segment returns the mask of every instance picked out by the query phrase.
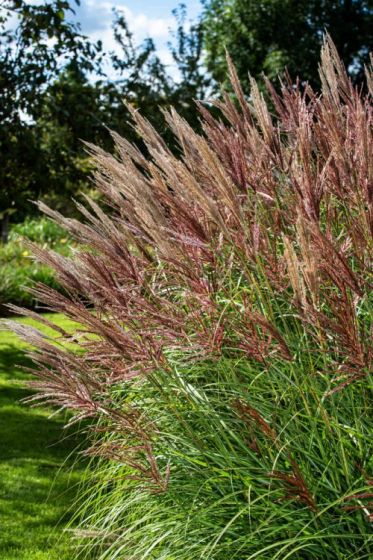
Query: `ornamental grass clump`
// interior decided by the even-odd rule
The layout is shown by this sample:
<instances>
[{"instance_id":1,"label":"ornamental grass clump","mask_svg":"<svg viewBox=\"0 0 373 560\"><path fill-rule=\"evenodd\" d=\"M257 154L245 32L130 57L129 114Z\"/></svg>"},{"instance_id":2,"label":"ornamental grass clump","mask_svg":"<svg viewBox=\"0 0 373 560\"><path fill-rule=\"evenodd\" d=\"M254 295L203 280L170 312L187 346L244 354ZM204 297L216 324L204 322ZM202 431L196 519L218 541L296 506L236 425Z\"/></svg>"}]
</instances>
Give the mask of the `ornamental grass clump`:
<instances>
[{"instance_id":1,"label":"ornamental grass clump","mask_svg":"<svg viewBox=\"0 0 373 560\"><path fill-rule=\"evenodd\" d=\"M253 79L247 101L230 60L229 67L234 94L211 102L222 116L215 118L204 104L199 104L204 134L197 134L172 108L164 117L176 140L172 151L139 112L132 110L133 121L146 149L140 150L115 134L116 155L89 146L96 167L95 183L102 196L100 205L88 198L86 206L79 206L84 220L67 219L40 203L40 208L78 241L79 251L69 258L35 247L37 258L55 270L64 294L39 284L32 292L50 310L63 313L81 325L72 337L56 326L62 345L53 344L36 330L16 328L34 347L36 403L43 401L74 411L73 422L88 418L89 441L85 452L93 458L79 511L81 551L102 559L205 560L368 559L372 553L371 524L373 519L371 410L371 289L373 153L371 95L353 87L330 39L325 42L322 52L320 95L307 86L283 83L279 94L268 82L269 105ZM367 84L372 86L372 74L367 69Z\"/></svg>"}]
</instances>

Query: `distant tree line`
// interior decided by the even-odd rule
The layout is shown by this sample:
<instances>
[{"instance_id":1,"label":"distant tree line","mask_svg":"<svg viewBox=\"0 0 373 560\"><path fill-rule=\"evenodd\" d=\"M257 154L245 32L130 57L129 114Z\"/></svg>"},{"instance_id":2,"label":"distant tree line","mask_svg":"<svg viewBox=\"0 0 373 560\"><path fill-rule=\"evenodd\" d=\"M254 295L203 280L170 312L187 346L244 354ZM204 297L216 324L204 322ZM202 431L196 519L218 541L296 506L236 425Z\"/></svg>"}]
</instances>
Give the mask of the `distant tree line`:
<instances>
[{"instance_id":1,"label":"distant tree line","mask_svg":"<svg viewBox=\"0 0 373 560\"><path fill-rule=\"evenodd\" d=\"M204 30L204 46L206 50L206 65L217 82L223 82L226 78L225 49L229 51L242 81L247 83L248 73L257 78L264 72L272 80L282 73L285 67L293 78L300 76L314 86L319 87L318 69L320 50L325 32L329 32L343 61L348 69L355 82L360 82L364 75L364 65L369 59L369 52L373 46L373 0L203 0L205 8L203 16Z\"/></svg>"},{"instance_id":2,"label":"distant tree line","mask_svg":"<svg viewBox=\"0 0 373 560\"><path fill-rule=\"evenodd\" d=\"M151 37L137 45L122 12L113 12L113 33L120 52L104 52L103 45L89 40L69 15L79 0L50 0L40 4L26 3L22 0L0 0L0 219L5 240L9 218L18 221L34 211L30 200L43 198L57 208L63 207L65 212L73 211L72 198L78 198L80 192L89 189L89 163L82 140L92 142L111 151L112 143L108 130L112 129L132 141L140 142L128 121L129 116L124 99L140 109L143 115L160 129L163 117L160 109L172 105L196 128L199 122L193 99L201 99L218 90L217 84L224 83L226 75L225 49L229 50L241 78L245 84L249 72L257 78L263 71L272 78L287 68L292 76L300 74L316 86L318 79L315 69L324 30L330 32L351 74L359 81L372 43L372 1L282 0L204 0L200 19L189 25L185 6L181 5L174 11L177 24L169 49L181 79L176 81L161 60Z\"/></svg>"},{"instance_id":3,"label":"distant tree line","mask_svg":"<svg viewBox=\"0 0 373 560\"><path fill-rule=\"evenodd\" d=\"M112 129L132 140L136 140L132 128L128 123L128 112L122 100L128 100L154 122L161 119L160 108L172 103L187 117L196 120L192 107L193 99L202 97L210 81L202 68L202 35L200 22L185 29L186 11L182 5L175 13L177 27L171 51L181 79L176 83L159 57L152 38L137 45L122 13L113 13L113 31L116 42L120 47L120 54L112 52L105 53L101 43L92 43L68 15L74 9L71 1L55 0L39 5L27 4L21 0L8 0L0 3L0 158L0 218L5 229L10 216L17 220L34 211L30 201L42 197L57 206L69 207L71 199L88 187L89 163L82 140L99 144L111 150L111 139L107 129ZM104 72L110 67L110 80Z\"/></svg>"}]
</instances>

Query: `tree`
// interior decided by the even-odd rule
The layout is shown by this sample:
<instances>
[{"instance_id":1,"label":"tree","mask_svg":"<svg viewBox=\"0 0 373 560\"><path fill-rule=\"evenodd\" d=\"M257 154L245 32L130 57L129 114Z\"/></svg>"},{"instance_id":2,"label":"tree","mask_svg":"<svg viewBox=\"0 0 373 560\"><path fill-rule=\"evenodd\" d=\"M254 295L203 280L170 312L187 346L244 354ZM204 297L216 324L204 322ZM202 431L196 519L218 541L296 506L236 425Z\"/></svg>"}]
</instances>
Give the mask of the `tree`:
<instances>
[{"instance_id":1,"label":"tree","mask_svg":"<svg viewBox=\"0 0 373 560\"><path fill-rule=\"evenodd\" d=\"M115 78L110 77L101 85L104 107L105 123L107 127L121 134L132 141L136 141L136 135L128 122L129 118L129 113L125 103L130 103L137 108L141 107L142 113L148 118L158 121L160 115L159 106L163 105L172 93L172 82L164 65L157 54L155 44L151 38L146 39L140 44L135 43L134 38L124 14L114 9L113 30L114 37L119 50L107 53L108 63L114 72ZM104 137L104 142L108 141Z\"/></svg>"},{"instance_id":2,"label":"tree","mask_svg":"<svg viewBox=\"0 0 373 560\"><path fill-rule=\"evenodd\" d=\"M0 218L5 229L11 212L17 220L33 210L29 200L43 198L55 207L74 208L70 203L88 185L89 165L82 140L98 144L108 150L112 149L113 143L108 130L112 129L141 146L141 141L128 123L129 112L122 100L129 101L158 128L165 130L161 109L173 104L194 126L198 124L192 99L203 97L210 80L202 67L202 51L203 37L201 24L190 25L186 20L186 8L182 5L174 13L177 19L177 28L170 49L180 77L176 80L158 56L155 45L151 38L136 44L123 13L114 10L113 32L120 51L104 53L100 44L93 45L81 34L80 27L70 22L65 15L72 10L70 1L54 0L38 6L17 0L3 1L0 22L0 117L1 121L0 148L2 163L0 170ZM17 26L12 28L9 23L12 13L17 19ZM103 71L108 66L111 70L109 76Z\"/></svg>"},{"instance_id":3,"label":"tree","mask_svg":"<svg viewBox=\"0 0 373 560\"><path fill-rule=\"evenodd\" d=\"M174 85L173 91L170 100L171 104L178 108L178 112L187 119L195 130L199 125L198 114L195 108L195 100L203 100L209 92L213 85L211 75L208 74L203 63L204 54L203 50L204 36L203 24L200 20L196 22L187 22L187 12L185 4L181 4L173 12L174 17L176 18L177 28L173 35L173 42L169 42L169 48L177 68L180 75L180 81Z\"/></svg>"},{"instance_id":4,"label":"tree","mask_svg":"<svg viewBox=\"0 0 373 560\"><path fill-rule=\"evenodd\" d=\"M160 59L152 39L147 39L137 46L123 13L116 11L113 24L114 37L121 48L121 54L110 53L111 65L116 73L116 79L107 81L102 90L105 98L105 118L108 126L128 139L138 143L138 138L128 123L129 113L123 102L124 99L141 110L142 115L150 120L157 129L163 130L163 135L170 136L163 124L164 119L160 108L167 108L171 105L194 126L198 126L197 114L193 100L204 98L211 85L211 80L202 64L203 56L203 30L201 22L193 23L187 21L187 12L184 3L173 11L177 26L168 47L174 61L177 79Z\"/></svg>"},{"instance_id":5,"label":"tree","mask_svg":"<svg viewBox=\"0 0 373 560\"><path fill-rule=\"evenodd\" d=\"M66 20L67 12L72 11L71 2L63 0L52 0L41 5L27 3L22 0L5 0L0 5L0 147L2 163L0 167L0 209L3 228L7 227L9 212L15 210L21 215L29 198L36 198L41 195L43 182L39 179L45 175L42 170L42 153L39 148L39 135L36 123L43 110L44 95L49 84L53 82L68 63L73 63L88 72L94 70L96 57L100 49L100 44L92 45L80 32L80 27ZM17 21L15 26L10 24L11 15ZM2 237L6 238L5 230Z\"/></svg>"},{"instance_id":6,"label":"tree","mask_svg":"<svg viewBox=\"0 0 373 560\"><path fill-rule=\"evenodd\" d=\"M368 59L369 49L373 43L373 4L371 0L204 0L203 20L205 35L204 41L207 54L207 65L216 80L222 83L226 78L225 48L227 48L236 66L240 78L247 84L248 72L255 77L259 77L263 71L269 78L275 78L286 66L292 77L300 75L314 86L319 84L318 69L319 54L325 30L331 35L342 58L354 80L359 81L363 77L364 64Z\"/></svg>"},{"instance_id":7,"label":"tree","mask_svg":"<svg viewBox=\"0 0 373 560\"><path fill-rule=\"evenodd\" d=\"M72 199L79 199L80 193L86 190L89 184L88 178L91 168L83 141L93 142L99 144L101 137L105 137L105 108L101 89L102 85L100 81L93 82L73 60L61 72L54 82L50 84L42 96L39 115L34 127L35 136L38 140L38 146L40 151L39 158L42 168L38 174L39 187L43 200L57 209L62 209L66 212L74 212L75 208Z\"/></svg>"}]
</instances>

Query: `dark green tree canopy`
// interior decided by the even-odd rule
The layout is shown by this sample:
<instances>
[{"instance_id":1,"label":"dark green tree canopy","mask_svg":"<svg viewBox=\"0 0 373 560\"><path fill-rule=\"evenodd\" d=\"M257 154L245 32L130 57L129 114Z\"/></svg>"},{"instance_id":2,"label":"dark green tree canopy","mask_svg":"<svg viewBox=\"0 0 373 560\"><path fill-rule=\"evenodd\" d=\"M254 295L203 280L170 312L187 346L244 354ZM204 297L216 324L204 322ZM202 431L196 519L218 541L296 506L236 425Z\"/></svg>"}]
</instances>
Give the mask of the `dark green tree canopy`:
<instances>
[{"instance_id":1,"label":"dark green tree canopy","mask_svg":"<svg viewBox=\"0 0 373 560\"><path fill-rule=\"evenodd\" d=\"M180 77L177 81L158 57L155 44L150 38L137 45L122 12L113 11L113 35L120 49L115 52L103 52L101 43L93 44L81 32L79 25L73 24L69 15L79 0L51 0L41 3L27 3L22 0L0 0L0 193L0 222L11 213L16 213L13 219L21 219L33 210L30 199L44 198L55 208L63 207L65 211L84 188L88 187L89 165L82 140L101 145L109 150L113 147L108 129L112 129L133 141L139 141L128 121L129 114L123 100L129 101L160 129L163 124L162 107L173 105L196 126L198 122L192 99L204 97L204 92L210 82L202 65L202 27L200 23L188 25L186 8L182 5L174 12L177 22L177 26L170 49ZM104 73L110 67L110 77Z\"/></svg>"},{"instance_id":2,"label":"dark green tree canopy","mask_svg":"<svg viewBox=\"0 0 373 560\"><path fill-rule=\"evenodd\" d=\"M204 0L204 11L203 18L208 68L216 80L222 83L226 78L225 48L228 50L237 68L240 78L246 83L248 72L255 77L259 77L263 71L268 77L274 79L286 67L293 78L298 76L316 86L319 81L317 70L318 66L320 49L325 31L329 32L342 58L350 73L356 81L362 80L364 63L368 60L369 51L373 43L373 0Z\"/></svg>"},{"instance_id":3,"label":"dark green tree canopy","mask_svg":"<svg viewBox=\"0 0 373 560\"><path fill-rule=\"evenodd\" d=\"M0 5L0 121L16 119L20 110L26 112L29 117L36 117L43 89L70 61L74 61L81 68L89 71L98 70L97 55L101 48L100 44L93 44L81 33L79 25L72 23L67 16L72 11L73 2L64 0L54 0L40 4L26 3L22 0L4 0ZM8 24L10 16L16 17L16 26ZM74 4L79 4L79 0L75 0Z\"/></svg>"},{"instance_id":4,"label":"dark green tree canopy","mask_svg":"<svg viewBox=\"0 0 373 560\"><path fill-rule=\"evenodd\" d=\"M0 5L0 149L1 156L0 177L0 219L12 212L22 213L30 198L35 199L46 189L50 190L53 186L46 164L46 153L42 148L46 135L40 133L40 123L45 111L45 99L50 86L68 66L78 67L81 72L98 71L98 56L101 48L100 44L94 45L81 34L79 26L70 22L66 16L72 9L72 3L64 0L54 0L40 4L32 4L19 0L4 0ZM17 25L9 24L11 16ZM65 111L71 110L71 105L66 105Z\"/></svg>"}]
</instances>

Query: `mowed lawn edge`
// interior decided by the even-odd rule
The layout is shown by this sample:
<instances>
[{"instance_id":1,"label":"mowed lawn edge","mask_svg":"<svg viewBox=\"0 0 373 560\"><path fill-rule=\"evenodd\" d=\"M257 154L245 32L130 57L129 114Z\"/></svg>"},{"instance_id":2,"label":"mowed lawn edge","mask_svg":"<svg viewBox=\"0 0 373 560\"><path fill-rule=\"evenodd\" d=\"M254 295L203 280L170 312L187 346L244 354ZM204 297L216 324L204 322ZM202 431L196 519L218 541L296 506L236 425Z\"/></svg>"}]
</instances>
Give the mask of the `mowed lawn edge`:
<instances>
[{"instance_id":1,"label":"mowed lawn edge","mask_svg":"<svg viewBox=\"0 0 373 560\"><path fill-rule=\"evenodd\" d=\"M78 487L83 480L83 463L76 463L76 454L72 452L78 447L82 440L78 427L68 431L62 429L67 417L62 414L51 417L53 411L45 407L33 408L21 401L31 393L26 382L31 376L21 368L31 365L25 354L28 346L13 333L0 330L0 559L6 560L72 560L75 556L70 532L66 531L74 514L74 504ZM76 326L73 322L60 315L53 315L48 317L64 329L72 332ZM17 317L16 321L35 326L50 336L54 332L30 319Z\"/></svg>"}]
</instances>

